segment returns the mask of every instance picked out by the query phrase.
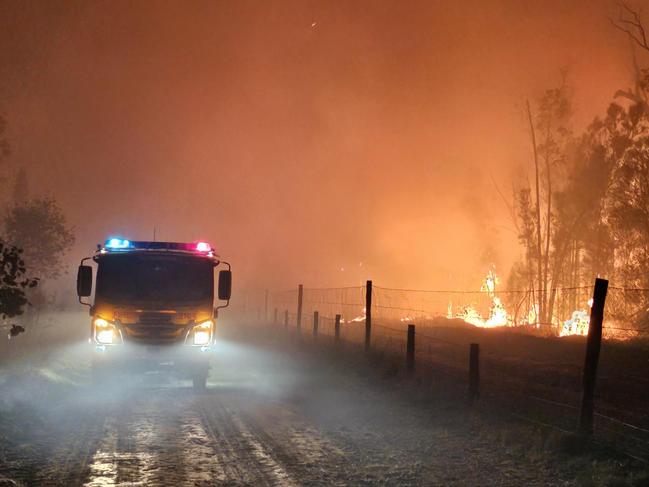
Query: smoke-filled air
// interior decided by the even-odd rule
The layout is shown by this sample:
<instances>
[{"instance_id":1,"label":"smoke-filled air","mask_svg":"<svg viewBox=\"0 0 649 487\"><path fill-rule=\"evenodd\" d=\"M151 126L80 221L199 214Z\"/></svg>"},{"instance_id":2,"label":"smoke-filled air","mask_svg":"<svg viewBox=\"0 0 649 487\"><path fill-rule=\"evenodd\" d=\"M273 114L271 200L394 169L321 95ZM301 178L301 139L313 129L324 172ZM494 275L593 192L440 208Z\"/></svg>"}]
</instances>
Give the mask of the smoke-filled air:
<instances>
[{"instance_id":1,"label":"smoke-filled air","mask_svg":"<svg viewBox=\"0 0 649 487\"><path fill-rule=\"evenodd\" d=\"M0 486L177 486L486 485L638 486L649 484L649 13L641 0L338 1L94 1L0 0L0 471Z\"/></svg>"}]
</instances>

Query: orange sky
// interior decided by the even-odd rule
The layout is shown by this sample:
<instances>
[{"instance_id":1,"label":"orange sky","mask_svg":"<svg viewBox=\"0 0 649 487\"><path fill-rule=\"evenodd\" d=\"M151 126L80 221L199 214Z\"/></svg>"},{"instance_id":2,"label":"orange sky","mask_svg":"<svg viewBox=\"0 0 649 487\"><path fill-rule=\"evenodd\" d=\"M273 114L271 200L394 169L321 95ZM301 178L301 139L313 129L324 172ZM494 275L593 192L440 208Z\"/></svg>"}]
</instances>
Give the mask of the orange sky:
<instances>
[{"instance_id":1,"label":"orange sky","mask_svg":"<svg viewBox=\"0 0 649 487\"><path fill-rule=\"evenodd\" d=\"M615 90L630 84L630 50L625 37L610 26L606 15L616 15L613 1L507 1L191 2L25 2L1 1L0 16L6 25L0 38L0 112L7 117L14 154L10 162L27 167L32 194L52 193L61 203L79 235L71 260L76 261L109 235L150 239L154 224L163 240L209 239L234 264L238 282L255 287L285 287L301 281L308 285L355 285L368 277L388 286L474 288L485 267L484 250L491 246L503 275L518 252L515 234L491 182L491 177L508 193L515 166L530 163L529 143L521 108L525 100L560 82L559 69L567 66L574 89L577 126L604 112Z\"/></svg>"}]
</instances>

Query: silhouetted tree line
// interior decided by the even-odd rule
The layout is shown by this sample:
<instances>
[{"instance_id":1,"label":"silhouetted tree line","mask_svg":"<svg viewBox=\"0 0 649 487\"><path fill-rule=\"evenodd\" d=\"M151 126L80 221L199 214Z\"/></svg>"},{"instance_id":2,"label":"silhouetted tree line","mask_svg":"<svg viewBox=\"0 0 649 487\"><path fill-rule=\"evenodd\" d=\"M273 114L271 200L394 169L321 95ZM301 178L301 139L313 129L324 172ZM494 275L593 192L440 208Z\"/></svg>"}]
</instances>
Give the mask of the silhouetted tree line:
<instances>
[{"instance_id":1,"label":"silhouetted tree line","mask_svg":"<svg viewBox=\"0 0 649 487\"><path fill-rule=\"evenodd\" d=\"M547 90L534 104L526 104L532 151L531 180L515 187L512 211L516 222L519 239L525 250L524 258L513 267L509 286L531 290L527 300L537 304L538 322L550 323L555 315L567 319L571 310L584 307L590 291L559 292L556 288L571 288L591 285L595 276L602 276L625 288L649 288L649 69L636 66L634 87L617 91L605 115L597 118L581 133L575 134L571 129L572 93L564 78L559 87ZM647 325L649 321L649 292L619 292L607 308L608 316L637 325ZM640 49L649 52L643 28L638 15L624 4L620 4L620 18L612 22L627 33Z\"/></svg>"},{"instance_id":2,"label":"silhouetted tree line","mask_svg":"<svg viewBox=\"0 0 649 487\"><path fill-rule=\"evenodd\" d=\"M8 324L7 320L23 314L27 305L35 300L42 304L45 300L43 294L34 289L44 279L51 279L61 276L64 256L74 243L74 234L56 200L50 196L30 198L28 192L27 176L24 168L20 167L13 176L13 189L10 199L2 210L2 233L0 237L0 323L4 323L3 328L8 328L10 338L25 330L22 326L15 324ZM6 136L6 121L0 116L0 164L4 164L3 171L7 171L6 159L10 154L10 146ZM2 181L7 188L10 178L5 176Z\"/></svg>"}]
</instances>

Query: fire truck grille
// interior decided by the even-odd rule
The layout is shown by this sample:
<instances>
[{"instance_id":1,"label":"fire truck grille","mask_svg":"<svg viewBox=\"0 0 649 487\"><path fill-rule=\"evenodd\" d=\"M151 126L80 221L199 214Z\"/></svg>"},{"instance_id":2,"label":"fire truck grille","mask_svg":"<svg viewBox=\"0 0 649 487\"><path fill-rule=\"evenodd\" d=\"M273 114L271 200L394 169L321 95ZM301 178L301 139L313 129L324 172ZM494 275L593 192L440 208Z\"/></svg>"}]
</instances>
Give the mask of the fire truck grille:
<instances>
[{"instance_id":1,"label":"fire truck grille","mask_svg":"<svg viewBox=\"0 0 649 487\"><path fill-rule=\"evenodd\" d=\"M171 316L167 314L149 313L144 313L140 315L137 323L125 325L125 327L128 337L134 340L145 342L170 342L177 341L183 338L184 325L175 324L171 322Z\"/></svg>"},{"instance_id":2,"label":"fire truck grille","mask_svg":"<svg viewBox=\"0 0 649 487\"><path fill-rule=\"evenodd\" d=\"M171 322L171 314L155 313L143 313L139 315L138 322L140 324L146 325L151 324L157 325L158 324L167 324Z\"/></svg>"}]
</instances>

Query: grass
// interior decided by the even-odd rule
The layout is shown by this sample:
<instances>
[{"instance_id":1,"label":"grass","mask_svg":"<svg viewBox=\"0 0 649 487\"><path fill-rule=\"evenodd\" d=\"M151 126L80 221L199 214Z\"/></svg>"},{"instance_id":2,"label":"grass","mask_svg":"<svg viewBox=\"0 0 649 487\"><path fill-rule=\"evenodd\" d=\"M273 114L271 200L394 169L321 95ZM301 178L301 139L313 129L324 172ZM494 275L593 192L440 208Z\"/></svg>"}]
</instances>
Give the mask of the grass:
<instances>
[{"instance_id":1,"label":"grass","mask_svg":"<svg viewBox=\"0 0 649 487\"><path fill-rule=\"evenodd\" d=\"M465 421L469 421L474 432L481 440L494 442L513 459L512 468L518 468L517 463L543 464L557 472L558 477L570 480L569 484L588 486L636 486L649 485L649 463L631 457L615 444L602 438L586 439L569 431L560 431L548 422L547 411L530 410L512 397L505 395L496 402L484 397L477 407L469 407L466 397L466 371L456 371L456 375L443 373L432 364L417 363L417 374L411 378L406 375L404 359L400 351L385 349L364 353L360 345L346 344L336 347L328 337L321 337L316 345L305 337L297 347L294 334L271 333L254 338L264 343L271 342L293 354L298 354L311 363L310 373L346 378L351 382L359 381L404 399L432 414L441 410L458 412ZM509 336L493 334L493 330L440 330L443 338L467 344L477 340L493 354L505 351L517 358L517 365L526 369L534 369L525 360L533 356L532 365L545 355L555 359L559 365L554 370L562 370L566 361L578 362L576 355L583 353L583 339L546 339L521 335ZM642 374L647 365L646 348L636 348L634 343L607 343L603 350L604 370L616 369L616 360L622 368L639 365L636 373ZM549 381L542 381L542 389L561 389L566 383L552 376ZM526 420L522 420L508 413L525 407ZM534 370L523 370L523 380L532 380ZM574 427L577 421L574 417L566 423ZM548 374L552 367L542 369L542 373Z\"/></svg>"}]
</instances>

